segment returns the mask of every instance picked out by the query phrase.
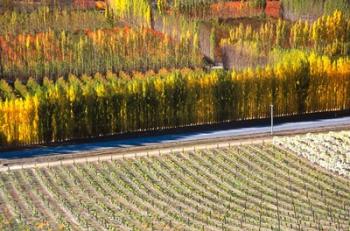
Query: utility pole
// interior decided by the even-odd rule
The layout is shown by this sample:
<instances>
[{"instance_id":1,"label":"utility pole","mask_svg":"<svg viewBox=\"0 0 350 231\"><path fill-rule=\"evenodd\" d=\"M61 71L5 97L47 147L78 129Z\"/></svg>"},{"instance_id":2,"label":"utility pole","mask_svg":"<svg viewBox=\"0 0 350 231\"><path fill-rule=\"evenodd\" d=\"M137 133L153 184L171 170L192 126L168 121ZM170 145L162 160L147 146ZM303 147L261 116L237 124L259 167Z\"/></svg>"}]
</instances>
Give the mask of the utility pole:
<instances>
[{"instance_id":1,"label":"utility pole","mask_svg":"<svg viewBox=\"0 0 350 231\"><path fill-rule=\"evenodd\" d=\"M270 105L271 111L271 135L273 135L274 129L273 131L274 121L274 117L273 119L274 113L274 108L273 104Z\"/></svg>"}]
</instances>

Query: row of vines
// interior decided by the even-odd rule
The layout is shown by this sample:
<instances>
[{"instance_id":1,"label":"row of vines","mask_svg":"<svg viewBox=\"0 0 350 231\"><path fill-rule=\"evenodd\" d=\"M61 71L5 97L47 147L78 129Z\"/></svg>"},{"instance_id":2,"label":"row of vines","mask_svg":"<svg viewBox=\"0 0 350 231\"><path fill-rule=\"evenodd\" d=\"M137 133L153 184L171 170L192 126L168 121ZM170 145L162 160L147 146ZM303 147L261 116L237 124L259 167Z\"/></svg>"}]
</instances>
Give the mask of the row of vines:
<instances>
[{"instance_id":1,"label":"row of vines","mask_svg":"<svg viewBox=\"0 0 350 231\"><path fill-rule=\"evenodd\" d=\"M349 230L350 186L349 180L319 169L303 158L299 157L294 153L270 144L245 145L192 152L174 153L166 155L118 160L110 160L70 164L52 167L41 167L0 172L0 211L7 220L14 220L28 224L28 230L183 230L303 230ZM337 150L331 150L332 155Z\"/></svg>"},{"instance_id":2,"label":"row of vines","mask_svg":"<svg viewBox=\"0 0 350 231\"><path fill-rule=\"evenodd\" d=\"M0 92L2 99L0 106L0 125L1 141L3 145L12 145L42 143L46 143L71 139L92 137L144 130L160 129L198 124L211 123L242 119L265 118L269 116L269 104L274 103L277 116L323 111L349 109L350 97L350 60L341 58L333 62L326 57L313 54L309 55L295 51L286 56L280 63L273 67L267 67L263 69L226 72L220 71L207 72L199 70L164 71L146 76L138 74L131 79L127 74L117 75L109 72L106 76L97 74L93 77L85 75L79 78L71 74L67 81L61 78L54 82L46 78L41 85L30 79L26 85L17 81L14 88L10 87L5 81L1 81Z\"/></svg>"}]
</instances>

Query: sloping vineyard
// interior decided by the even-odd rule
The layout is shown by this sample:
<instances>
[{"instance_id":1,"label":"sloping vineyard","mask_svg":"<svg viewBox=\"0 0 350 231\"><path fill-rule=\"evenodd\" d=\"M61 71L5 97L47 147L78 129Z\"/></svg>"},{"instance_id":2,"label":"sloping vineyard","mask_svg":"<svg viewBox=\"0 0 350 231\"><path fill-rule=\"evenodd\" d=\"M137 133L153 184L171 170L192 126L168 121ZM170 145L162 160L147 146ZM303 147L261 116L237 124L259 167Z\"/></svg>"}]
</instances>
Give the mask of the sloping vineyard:
<instances>
[{"instance_id":1,"label":"sloping vineyard","mask_svg":"<svg viewBox=\"0 0 350 231\"><path fill-rule=\"evenodd\" d=\"M40 229L93 230L303 230L348 230L350 226L350 180L328 173L313 166L304 159L298 157L294 154L268 144L238 146L225 149L205 150L199 152L177 153L155 157L66 165L55 167L19 170L0 173L0 211L7 220L17 219L20 223Z\"/></svg>"},{"instance_id":2,"label":"sloping vineyard","mask_svg":"<svg viewBox=\"0 0 350 231\"><path fill-rule=\"evenodd\" d=\"M304 157L308 159L312 162L317 164L327 169L338 173L345 176L350 177L350 132L346 132L336 133L332 132L327 134L311 134L293 137L277 138L274 139L275 144L277 144L283 147L293 151L299 155Z\"/></svg>"}]
</instances>

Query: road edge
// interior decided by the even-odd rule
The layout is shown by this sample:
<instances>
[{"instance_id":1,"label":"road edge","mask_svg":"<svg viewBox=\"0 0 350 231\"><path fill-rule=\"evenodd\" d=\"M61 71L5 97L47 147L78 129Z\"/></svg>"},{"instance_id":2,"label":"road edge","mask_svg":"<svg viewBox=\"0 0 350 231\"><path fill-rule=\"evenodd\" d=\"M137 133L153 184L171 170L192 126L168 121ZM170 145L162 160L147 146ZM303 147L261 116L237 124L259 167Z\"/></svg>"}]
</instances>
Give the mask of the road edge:
<instances>
[{"instance_id":1,"label":"road edge","mask_svg":"<svg viewBox=\"0 0 350 231\"><path fill-rule=\"evenodd\" d=\"M110 148L105 150L89 151L79 153L65 154L61 154L46 156L5 160L0 160L0 171L15 169L28 168L26 167L53 166L58 164L71 163L76 163L86 161L98 161L108 159L130 158L154 155L168 154L174 152L188 151L195 150L233 146L234 145L261 143L271 143L274 136L290 136L311 133L326 133L332 131L350 130L350 125L338 125L336 126L326 126L317 128L305 129L299 129L287 131L276 132L272 137L270 133L258 133L250 135L234 136L216 138L212 138L190 141L173 142L162 144L153 144L142 146L123 148Z\"/></svg>"}]
</instances>

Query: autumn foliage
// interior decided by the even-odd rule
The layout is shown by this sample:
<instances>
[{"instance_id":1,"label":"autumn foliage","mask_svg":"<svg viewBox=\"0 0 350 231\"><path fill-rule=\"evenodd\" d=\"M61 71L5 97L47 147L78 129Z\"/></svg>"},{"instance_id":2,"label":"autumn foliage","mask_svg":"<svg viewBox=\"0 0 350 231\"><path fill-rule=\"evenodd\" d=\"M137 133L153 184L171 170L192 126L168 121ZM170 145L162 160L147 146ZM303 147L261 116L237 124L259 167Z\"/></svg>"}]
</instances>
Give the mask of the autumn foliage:
<instances>
[{"instance_id":1,"label":"autumn foliage","mask_svg":"<svg viewBox=\"0 0 350 231\"><path fill-rule=\"evenodd\" d=\"M106 75L96 74L92 77L85 75L79 78L74 75L70 75L67 81L60 77L56 82L45 78L41 86L31 79L26 85L19 85L14 89L8 86L0 86L2 99L0 103L0 130L3 145L44 143L62 141L69 139L94 137L136 131L169 128L226 121L259 118L265 118L269 116L269 106L272 102L275 106L276 116L291 115L314 112L349 109L350 81L350 59L341 58L333 62L325 56L319 56L315 54L307 55L301 52L293 52L288 55L277 65L255 70L249 69L241 71L215 71L209 72L185 69L173 71L162 71L157 74L153 73L128 75L124 73L116 74L110 73Z\"/></svg>"},{"instance_id":2,"label":"autumn foliage","mask_svg":"<svg viewBox=\"0 0 350 231\"><path fill-rule=\"evenodd\" d=\"M271 16L278 16L280 7L278 2L253 1L217 1L205 0L199 1L185 0L173 1L159 0L152 9L148 0L116 0L104 13L88 12L55 11L45 8L27 14L6 12L0 20L9 26L0 25L0 145L5 146L39 144L125 133L242 120L266 118L270 116L270 104L274 103L276 116L294 115L307 113L350 109L350 20L340 10L311 22L303 21L291 22L260 17L257 28L247 24L235 26L219 25L221 20L213 22L217 27L230 28L226 38L221 40L220 47L216 46L221 35L214 26L209 29L207 41L199 28L200 22L195 18L210 17L223 13L235 17L257 16L266 13ZM241 55L236 63L247 61L242 58L247 53L258 60L259 67L254 69L242 67L233 70L209 71L210 63L216 61L218 48L230 47ZM81 16L86 17L86 24L68 24ZM209 48L207 60L203 58L206 42ZM157 8L159 18L153 18L153 8ZM150 29L152 20L158 20L155 29ZM275 58L274 62L266 62L270 55ZM169 12L175 14L166 17Z\"/></svg>"},{"instance_id":3,"label":"autumn foliage","mask_svg":"<svg viewBox=\"0 0 350 231\"><path fill-rule=\"evenodd\" d=\"M46 76L51 78L55 78L59 76L65 76L71 73L76 75L91 74L98 72L115 71L126 71L130 72L134 70L145 71L150 69L155 70L162 68L178 67L200 67L202 62L198 43L193 34L188 33L181 35L180 41L174 42L171 36L146 28L140 29L125 27L123 28L88 30L76 33L67 32L63 31L59 33L52 31L44 32L33 35L27 34L23 34L15 36L10 35L0 36L0 48L2 52L0 59L0 73L2 77L11 80L20 79L25 80L29 77L33 77L36 79L41 79Z\"/></svg>"},{"instance_id":4,"label":"autumn foliage","mask_svg":"<svg viewBox=\"0 0 350 231\"><path fill-rule=\"evenodd\" d=\"M241 24L231 29L229 37L221 41L221 46L226 46L231 45L240 47L244 50L254 50L252 46L256 46L259 53L260 53L266 57L274 48L283 49L300 49L308 51L314 51L331 57L348 56L350 53L350 19L346 18L341 11L335 11L332 15L320 17L319 19L314 22L300 21L292 23L286 22L288 21L278 20L277 23L268 21L267 23L262 24L259 28L254 30L251 25L245 25ZM247 44L251 46L247 49Z\"/></svg>"},{"instance_id":5,"label":"autumn foliage","mask_svg":"<svg viewBox=\"0 0 350 231\"><path fill-rule=\"evenodd\" d=\"M215 3L210 6L211 15L216 16L222 18L236 18L249 17L258 16L262 14L262 13L266 13L267 16L278 18L280 17L280 1L266 1L266 9L259 8L257 7L253 7L251 3L247 1L248 2L240 1L231 1L227 2L221 2Z\"/></svg>"}]
</instances>

